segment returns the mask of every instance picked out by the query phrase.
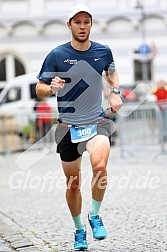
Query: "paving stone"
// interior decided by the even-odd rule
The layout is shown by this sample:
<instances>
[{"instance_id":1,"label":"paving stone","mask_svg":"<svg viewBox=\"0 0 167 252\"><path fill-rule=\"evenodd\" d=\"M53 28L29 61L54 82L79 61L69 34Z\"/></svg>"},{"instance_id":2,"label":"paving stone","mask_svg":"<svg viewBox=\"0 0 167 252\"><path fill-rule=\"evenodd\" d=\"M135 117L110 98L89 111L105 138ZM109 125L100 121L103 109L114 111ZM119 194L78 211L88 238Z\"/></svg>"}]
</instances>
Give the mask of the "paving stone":
<instances>
[{"instance_id":1,"label":"paving stone","mask_svg":"<svg viewBox=\"0 0 167 252\"><path fill-rule=\"evenodd\" d=\"M83 218L87 228L87 235L90 252L99 252L103 251L110 252L120 252L124 251L133 252L166 252L167 244L167 202L166 204L167 186L166 181L167 171L165 161L161 162L161 159L152 161L147 152L144 158L137 159L119 160L118 149L113 149L108 164L109 184L111 185L111 178L118 177L115 183L110 189L107 189L104 201L101 210L101 214L108 231L108 238L102 241L95 241L92 237L92 233L86 217L90 207L91 198L90 187L91 171L89 161L86 156L83 159L83 180L85 180L82 192L83 194ZM46 191L50 185L48 180L45 189L41 193L41 186L35 190L29 187L24 189L16 190L11 190L8 185L8 180L13 173L18 171L18 167L14 165L17 154L10 157L13 161L11 166L4 165L2 158L0 157L1 168L0 169L0 177L3 177L5 182L0 181L0 202L2 202L0 213L0 244L10 251L26 252L66 252L73 251L73 235L74 229L73 224L65 199L65 183L61 190L57 182L61 185L60 181L63 175L60 162L55 153L51 153L40 160L30 168L32 178L38 175L38 180L44 176L45 177L48 171L48 165L50 171L57 171L59 176L50 192ZM134 186L133 190L129 187L121 189L121 183L119 179L128 177L131 173L130 180L135 185L141 177L147 176L146 189L138 189ZM148 186L151 180L154 176L158 176L160 180L157 188L151 190ZM33 160L33 156L41 156L37 150L30 153L25 154L25 162ZM11 218L11 224L7 225L2 221L3 217L3 213ZM24 176L18 176L19 181L23 178L25 184ZM11 250L9 244L16 247ZM149 176L146 171L150 171ZM29 184L27 179L27 186Z\"/></svg>"},{"instance_id":2,"label":"paving stone","mask_svg":"<svg viewBox=\"0 0 167 252\"><path fill-rule=\"evenodd\" d=\"M34 245L32 243L28 241L23 238L21 239L20 239L17 241L11 243L12 248L17 249L15 250L22 248L32 247Z\"/></svg>"},{"instance_id":3,"label":"paving stone","mask_svg":"<svg viewBox=\"0 0 167 252\"><path fill-rule=\"evenodd\" d=\"M39 252L39 250L38 250L33 247L31 247L27 248L29 247L24 248L26 247L22 248L16 249L17 252Z\"/></svg>"},{"instance_id":4,"label":"paving stone","mask_svg":"<svg viewBox=\"0 0 167 252\"><path fill-rule=\"evenodd\" d=\"M13 250L12 250L8 247L2 247L1 249L0 247L0 252L13 252Z\"/></svg>"},{"instance_id":5,"label":"paving stone","mask_svg":"<svg viewBox=\"0 0 167 252\"><path fill-rule=\"evenodd\" d=\"M4 236L4 239L9 242L12 243L21 239L22 239L22 234L18 233L20 234L15 234L11 236Z\"/></svg>"}]
</instances>

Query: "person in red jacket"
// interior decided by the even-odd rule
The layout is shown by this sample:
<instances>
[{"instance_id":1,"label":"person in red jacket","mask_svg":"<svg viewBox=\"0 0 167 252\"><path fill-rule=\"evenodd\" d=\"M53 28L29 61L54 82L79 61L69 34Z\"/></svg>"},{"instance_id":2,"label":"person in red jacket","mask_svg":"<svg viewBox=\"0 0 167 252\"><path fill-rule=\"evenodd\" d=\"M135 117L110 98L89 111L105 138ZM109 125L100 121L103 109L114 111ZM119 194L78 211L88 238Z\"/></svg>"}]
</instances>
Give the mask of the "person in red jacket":
<instances>
[{"instance_id":1,"label":"person in red jacket","mask_svg":"<svg viewBox=\"0 0 167 252\"><path fill-rule=\"evenodd\" d=\"M162 114L163 128L163 132L164 140L167 140L167 82L166 82L162 80L161 80L157 82L157 88L155 88L153 89L153 93L156 97L156 100Z\"/></svg>"},{"instance_id":2,"label":"person in red jacket","mask_svg":"<svg viewBox=\"0 0 167 252\"><path fill-rule=\"evenodd\" d=\"M37 123L38 129L40 133L40 137L42 138L42 137L46 136L46 142L48 142L52 139L47 134L51 127L51 114L52 110L51 106L47 103L46 98L42 97L41 97L39 102L37 103L36 107L37 119Z\"/></svg>"},{"instance_id":3,"label":"person in red jacket","mask_svg":"<svg viewBox=\"0 0 167 252\"><path fill-rule=\"evenodd\" d=\"M160 106L164 103L167 103L167 83L165 81L161 80L157 82L157 88L153 89L153 93L156 97L157 98L157 102Z\"/></svg>"}]
</instances>

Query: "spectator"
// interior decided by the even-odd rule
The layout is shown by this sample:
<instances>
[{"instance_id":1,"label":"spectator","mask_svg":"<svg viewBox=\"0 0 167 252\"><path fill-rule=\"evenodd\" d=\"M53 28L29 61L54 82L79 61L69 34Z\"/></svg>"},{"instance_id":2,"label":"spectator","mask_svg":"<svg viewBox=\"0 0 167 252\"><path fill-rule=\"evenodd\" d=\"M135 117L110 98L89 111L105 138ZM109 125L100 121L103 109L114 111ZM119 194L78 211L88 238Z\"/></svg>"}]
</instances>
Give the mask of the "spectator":
<instances>
[{"instance_id":1,"label":"spectator","mask_svg":"<svg viewBox=\"0 0 167 252\"><path fill-rule=\"evenodd\" d=\"M162 114L163 128L163 135L165 140L167 140L167 83L163 80L161 80L157 82L157 87L153 89L153 93L156 97L156 100Z\"/></svg>"},{"instance_id":2,"label":"spectator","mask_svg":"<svg viewBox=\"0 0 167 252\"><path fill-rule=\"evenodd\" d=\"M51 140L51 136L47 134L51 127L51 113L52 109L50 105L46 102L46 98L42 97L40 97L40 98L36 105L37 121L37 127L39 134L40 138L44 138L42 137L46 136L46 142L50 142Z\"/></svg>"}]
</instances>

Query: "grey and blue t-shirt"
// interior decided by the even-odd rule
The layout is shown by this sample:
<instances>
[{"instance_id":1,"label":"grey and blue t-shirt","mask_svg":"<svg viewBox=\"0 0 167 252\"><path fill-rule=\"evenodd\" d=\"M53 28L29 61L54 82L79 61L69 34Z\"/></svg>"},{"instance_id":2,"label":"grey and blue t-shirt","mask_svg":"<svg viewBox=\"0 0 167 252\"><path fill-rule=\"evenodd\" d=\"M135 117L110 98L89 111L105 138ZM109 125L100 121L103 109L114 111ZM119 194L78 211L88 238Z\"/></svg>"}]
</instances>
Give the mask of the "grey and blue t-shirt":
<instances>
[{"instance_id":1,"label":"grey and blue t-shirt","mask_svg":"<svg viewBox=\"0 0 167 252\"><path fill-rule=\"evenodd\" d=\"M64 122L70 124L77 125L94 122L98 120L101 116L103 112L101 105L102 101L102 72L108 70L115 71L115 66L111 50L108 46L97 43L91 41L91 45L89 49L85 51L80 51L76 50L72 47L70 42L64 44L57 47L50 52L47 56L44 61L41 69L38 75L38 79L50 84L52 79L57 76L65 80L65 84L63 88L58 92L57 98L59 115L59 119Z\"/></svg>"}]
</instances>

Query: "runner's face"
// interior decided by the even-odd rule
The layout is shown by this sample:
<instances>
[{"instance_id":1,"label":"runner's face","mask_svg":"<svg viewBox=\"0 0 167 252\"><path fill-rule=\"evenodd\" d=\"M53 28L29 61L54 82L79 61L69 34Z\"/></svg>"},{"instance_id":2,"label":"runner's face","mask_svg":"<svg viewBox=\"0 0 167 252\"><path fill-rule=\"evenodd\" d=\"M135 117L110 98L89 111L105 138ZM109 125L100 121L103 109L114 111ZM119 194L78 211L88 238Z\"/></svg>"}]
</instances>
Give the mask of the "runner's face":
<instances>
[{"instance_id":1,"label":"runner's face","mask_svg":"<svg viewBox=\"0 0 167 252\"><path fill-rule=\"evenodd\" d=\"M89 36L92 25L91 17L87 13L83 12L81 12L77 14L72 18L71 23L68 23L68 26L70 30L71 28L72 35L75 40L82 43L83 42L87 41L89 38Z\"/></svg>"}]
</instances>

